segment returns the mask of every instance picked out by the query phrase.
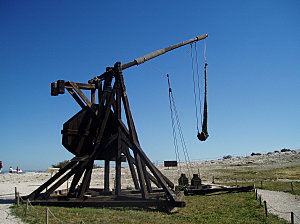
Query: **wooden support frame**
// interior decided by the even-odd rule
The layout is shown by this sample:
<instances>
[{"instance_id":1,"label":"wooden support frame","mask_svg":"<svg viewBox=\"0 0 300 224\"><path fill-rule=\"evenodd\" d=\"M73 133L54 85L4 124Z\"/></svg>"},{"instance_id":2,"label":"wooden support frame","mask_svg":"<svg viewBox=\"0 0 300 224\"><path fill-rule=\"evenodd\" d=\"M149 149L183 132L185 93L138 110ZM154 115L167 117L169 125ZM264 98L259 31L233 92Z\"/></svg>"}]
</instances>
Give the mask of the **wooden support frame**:
<instances>
[{"instance_id":1,"label":"wooden support frame","mask_svg":"<svg viewBox=\"0 0 300 224\"><path fill-rule=\"evenodd\" d=\"M184 202L178 201L173 190L174 184L157 169L143 151L140 146L127 95L122 72L122 67L120 63L116 63L114 67L107 70L102 80L95 80L89 84L70 82L65 82L65 87L82 109L76 116L76 121L80 122L81 113L85 113L87 108L92 111L90 120L91 126L87 124L78 126L85 128L95 128L90 130L74 130L62 131L63 135L71 135L75 137L75 143L87 141L85 135L90 139L91 143L87 148L76 147L78 156L71 160L69 164L61 170L52 178L27 197L38 204L59 205L61 200L61 206L68 206L77 202L80 205L98 205L112 207L117 205L128 206L136 205L139 207L154 205L171 207L184 206ZM93 191L90 187L91 178L94 161L100 158L105 161L104 174L104 188L92 194L97 195L91 199L86 195ZM136 192L130 192L122 189L121 180L121 157L126 156ZM72 203L62 200L55 199L54 193L68 178L73 178L69 191L65 196L67 201L72 197ZM110 191L109 176L110 178L110 161L115 157L115 186L113 191ZM91 90L90 99L80 90ZM109 199L112 201L103 200L103 195L114 195ZM122 119L122 108L126 117L126 126ZM160 191L153 188L152 183L157 186ZM127 202L122 202L125 197ZM74 122L71 118L68 122ZM82 138L79 142L76 138ZM88 199L89 202L82 203ZM113 87L111 84L114 78Z\"/></svg>"}]
</instances>

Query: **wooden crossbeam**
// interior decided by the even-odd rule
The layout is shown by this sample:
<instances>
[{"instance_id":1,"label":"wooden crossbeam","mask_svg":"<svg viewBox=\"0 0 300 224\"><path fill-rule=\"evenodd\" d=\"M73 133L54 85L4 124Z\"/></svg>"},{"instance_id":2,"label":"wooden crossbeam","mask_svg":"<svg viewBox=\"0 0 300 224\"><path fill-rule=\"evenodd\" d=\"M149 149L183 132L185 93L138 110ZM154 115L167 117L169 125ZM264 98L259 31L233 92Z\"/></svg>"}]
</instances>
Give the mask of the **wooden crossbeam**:
<instances>
[{"instance_id":1,"label":"wooden crossbeam","mask_svg":"<svg viewBox=\"0 0 300 224\"><path fill-rule=\"evenodd\" d=\"M74 91L73 89L68 88L67 90L70 94L80 106L82 109L86 107L86 105L84 103L78 96Z\"/></svg>"},{"instance_id":2,"label":"wooden crossbeam","mask_svg":"<svg viewBox=\"0 0 300 224\"><path fill-rule=\"evenodd\" d=\"M72 86L75 91L80 97L87 105L88 106L91 108L92 107L92 103L91 102L80 89L76 83L74 82L69 82L71 86Z\"/></svg>"},{"instance_id":3,"label":"wooden crossbeam","mask_svg":"<svg viewBox=\"0 0 300 224\"><path fill-rule=\"evenodd\" d=\"M72 161L68 163L64 168L60 169L58 173L57 173L47 181L34 191L27 197L31 200L34 199L44 190L50 185L63 175L66 172L76 164L76 162L74 161Z\"/></svg>"},{"instance_id":4,"label":"wooden crossbeam","mask_svg":"<svg viewBox=\"0 0 300 224\"><path fill-rule=\"evenodd\" d=\"M79 83L71 82L74 83L78 86L78 88L86 90L94 90L96 89L96 85L94 84L83 83ZM70 84L70 82L65 82L65 87L66 89L71 88L73 88L73 86L74 85Z\"/></svg>"}]
</instances>

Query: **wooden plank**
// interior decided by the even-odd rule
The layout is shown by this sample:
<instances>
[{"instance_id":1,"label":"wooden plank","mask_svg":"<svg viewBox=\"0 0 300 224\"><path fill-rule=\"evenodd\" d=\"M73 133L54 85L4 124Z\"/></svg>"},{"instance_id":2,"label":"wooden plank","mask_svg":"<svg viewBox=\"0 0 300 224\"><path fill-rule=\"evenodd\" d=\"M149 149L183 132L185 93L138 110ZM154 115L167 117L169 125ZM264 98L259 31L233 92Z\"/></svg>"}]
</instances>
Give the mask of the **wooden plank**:
<instances>
[{"instance_id":1,"label":"wooden plank","mask_svg":"<svg viewBox=\"0 0 300 224\"><path fill-rule=\"evenodd\" d=\"M95 160L92 160L87 164L84 176L82 182L80 186L78 198L83 198L84 195L88 189L88 188L90 184L92 172L94 161Z\"/></svg>"},{"instance_id":2,"label":"wooden plank","mask_svg":"<svg viewBox=\"0 0 300 224\"><path fill-rule=\"evenodd\" d=\"M123 139L123 140L128 145L132 150L134 146L130 141L129 139L131 139L129 132L129 131L125 125L121 120L118 120L120 126L122 131L123 131L123 133L126 137L128 139ZM174 185L167 177L162 174L160 174L164 177L163 178L167 183L169 187L174 188ZM150 178L153 183L157 186L159 187L161 186L158 182L153 179L155 178L152 178L151 174L149 174L151 177Z\"/></svg>"},{"instance_id":3,"label":"wooden plank","mask_svg":"<svg viewBox=\"0 0 300 224\"><path fill-rule=\"evenodd\" d=\"M76 162L72 161L68 163L64 168L60 169L58 173L57 173L47 181L39 187L28 196L28 199L32 200L33 199L34 199L45 189L49 186L55 181L62 176L62 175L76 164Z\"/></svg>"},{"instance_id":4,"label":"wooden plank","mask_svg":"<svg viewBox=\"0 0 300 224\"><path fill-rule=\"evenodd\" d=\"M129 131L125 125L122 120L119 119L118 121L118 125L121 129L124 136L123 139L130 149L131 148L132 148L131 140L131 136L129 132Z\"/></svg>"},{"instance_id":5,"label":"wooden plank","mask_svg":"<svg viewBox=\"0 0 300 224\"><path fill-rule=\"evenodd\" d=\"M148 178L159 188L161 188L161 186L157 180L154 178L156 177L154 177L148 172L147 171Z\"/></svg>"},{"instance_id":6,"label":"wooden plank","mask_svg":"<svg viewBox=\"0 0 300 224\"><path fill-rule=\"evenodd\" d=\"M122 135L120 127L118 127L118 134L117 145L116 164L116 173L115 177L116 185L115 194L118 196L122 195L121 194L121 160L122 144L121 135ZM121 99L119 87L119 86L118 82L116 88L116 101L112 104L114 105L114 109L117 119L121 119Z\"/></svg>"},{"instance_id":7,"label":"wooden plank","mask_svg":"<svg viewBox=\"0 0 300 224\"><path fill-rule=\"evenodd\" d=\"M126 155L130 170L132 178L134 183L135 189L140 189L139 186L139 185L135 169L133 163L134 160L130 154L128 147L125 151L125 155Z\"/></svg>"},{"instance_id":8,"label":"wooden plank","mask_svg":"<svg viewBox=\"0 0 300 224\"><path fill-rule=\"evenodd\" d=\"M96 91L97 90L93 89L91 91L91 102L92 104L96 104Z\"/></svg>"},{"instance_id":9,"label":"wooden plank","mask_svg":"<svg viewBox=\"0 0 300 224\"><path fill-rule=\"evenodd\" d=\"M94 84L82 83L72 82L75 83L78 87L78 88L86 90L94 90L96 89L96 85ZM71 82L66 82L65 84L65 88L73 88L73 86L69 83Z\"/></svg>"},{"instance_id":10,"label":"wooden plank","mask_svg":"<svg viewBox=\"0 0 300 224\"><path fill-rule=\"evenodd\" d=\"M161 188L161 186L155 178L147 171L146 174L151 181L158 187ZM130 155L126 158L131 158L127 160L129 161L127 162L131 161L131 163L135 164L135 159L129 154Z\"/></svg>"},{"instance_id":11,"label":"wooden plank","mask_svg":"<svg viewBox=\"0 0 300 224\"><path fill-rule=\"evenodd\" d=\"M110 97L110 100L107 102L103 118L99 131L98 135L96 139L96 145L94 151L94 153L90 156L96 158L97 154L98 154L97 151L100 147L101 146L100 143L102 139L103 135L108 119L108 118L110 114L111 108L110 110L113 101L114 99L114 95L116 91L116 84L114 84L114 88L112 89L112 93ZM100 117L100 112L99 115Z\"/></svg>"},{"instance_id":12,"label":"wooden plank","mask_svg":"<svg viewBox=\"0 0 300 224\"><path fill-rule=\"evenodd\" d=\"M69 82L71 86L72 86L75 91L80 97L87 105L88 107L92 108L92 104L89 100L85 95L76 84L75 82Z\"/></svg>"},{"instance_id":13,"label":"wooden plank","mask_svg":"<svg viewBox=\"0 0 300 224\"><path fill-rule=\"evenodd\" d=\"M144 173L145 181L147 189L148 192L151 193L153 192L152 189L150 180L148 175L147 174L146 166L145 165L143 161L141 161L142 165L143 173Z\"/></svg>"},{"instance_id":14,"label":"wooden plank","mask_svg":"<svg viewBox=\"0 0 300 224\"><path fill-rule=\"evenodd\" d=\"M75 157L70 160L71 161L84 161L88 159L88 158L87 154L86 156L79 157Z\"/></svg>"},{"instance_id":15,"label":"wooden plank","mask_svg":"<svg viewBox=\"0 0 300 224\"><path fill-rule=\"evenodd\" d=\"M158 181L159 183L165 191L170 198L170 199L175 201L176 197L174 193L168 186L168 185L164 179L162 173L156 168L143 151L137 143L133 142L134 148L133 147L134 152L138 154L143 160L152 173Z\"/></svg>"},{"instance_id":16,"label":"wooden plank","mask_svg":"<svg viewBox=\"0 0 300 224\"><path fill-rule=\"evenodd\" d=\"M116 167L115 171L116 171L115 177L116 185L115 194L118 196L122 195L121 194L121 155L122 145L120 133L120 128L118 128L118 133L119 135L117 141L117 146L116 163Z\"/></svg>"},{"instance_id":17,"label":"wooden plank","mask_svg":"<svg viewBox=\"0 0 300 224\"><path fill-rule=\"evenodd\" d=\"M116 82L117 80L120 87L121 95L124 107L126 118L129 130L129 132L134 142L138 142L138 138L136 132L131 112L127 95L126 90L125 84L124 83L124 79L122 73L121 65L120 63L116 63L114 68L115 70L115 72Z\"/></svg>"},{"instance_id":18,"label":"wooden plank","mask_svg":"<svg viewBox=\"0 0 300 224\"><path fill-rule=\"evenodd\" d=\"M98 199L100 200L74 200L66 201L52 200L44 201L46 200L41 200L31 201L31 204L35 205L50 206L76 207L100 207L98 208L107 207L138 207L142 208L155 207L166 208L171 207L169 208L176 207L183 207L185 206L185 202L180 201L170 202L172 201L162 200L161 201L155 200L104 200Z\"/></svg>"},{"instance_id":19,"label":"wooden plank","mask_svg":"<svg viewBox=\"0 0 300 224\"><path fill-rule=\"evenodd\" d=\"M74 91L73 89L67 89L70 94L80 106L82 109L86 107L86 106Z\"/></svg>"},{"instance_id":20,"label":"wooden plank","mask_svg":"<svg viewBox=\"0 0 300 224\"><path fill-rule=\"evenodd\" d=\"M119 87L119 83L118 86L118 88L116 94L116 101L115 106L116 104L116 112L115 110L117 117L118 120L121 120L121 95Z\"/></svg>"},{"instance_id":21,"label":"wooden plank","mask_svg":"<svg viewBox=\"0 0 300 224\"><path fill-rule=\"evenodd\" d=\"M45 199L49 198L50 194L54 192L54 191L66 181L77 172L80 170L81 166L77 165L78 166L73 167L68 173L59 180L48 189L43 196L44 200ZM83 162L83 164L86 164L86 162ZM40 198L39 196L38 198Z\"/></svg>"},{"instance_id":22,"label":"wooden plank","mask_svg":"<svg viewBox=\"0 0 300 224\"><path fill-rule=\"evenodd\" d=\"M82 176L85 169L84 168L82 165L83 163L83 161L81 161L80 160L79 165L82 168L77 172L76 172L72 180L72 181L71 185L69 189L68 196L69 197L75 196L75 191L80 179L81 179Z\"/></svg>"},{"instance_id":23,"label":"wooden plank","mask_svg":"<svg viewBox=\"0 0 300 224\"><path fill-rule=\"evenodd\" d=\"M104 101L105 97L103 93L104 93L102 89L102 83L99 79L97 82L98 94L98 113L101 114L101 112L104 106Z\"/></svg>"},{"instance_id":24,"label":"wooden plank","mask_svg":"<svg viewBox=\"0 0 300 224\"><path fill-rule=\"evenodd\" d=\"M139 154L135 153L134 154L135 158L135 162L137 169L138 176L140 185L141 195L142 193L142 198L145 199L149 198L149 196L148 192L146 188L145 181L145 176L143 171L142 166L141 160Z\"/></svg>"}]
</instances>

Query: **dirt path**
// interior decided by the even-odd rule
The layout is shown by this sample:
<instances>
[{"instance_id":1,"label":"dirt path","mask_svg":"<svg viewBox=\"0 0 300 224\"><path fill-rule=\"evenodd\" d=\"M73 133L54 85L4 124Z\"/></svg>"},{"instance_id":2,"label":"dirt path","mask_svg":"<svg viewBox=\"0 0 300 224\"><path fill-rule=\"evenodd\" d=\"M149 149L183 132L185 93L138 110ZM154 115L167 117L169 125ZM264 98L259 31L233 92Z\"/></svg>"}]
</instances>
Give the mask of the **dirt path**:
<instances>
[{"instance_id":1,"label":"dirt path","mask_svg":"<svg viewBox=\"0 0 300 224\"><path fill-rule=\"evenodd\" d=\"M294 217L295 224L300 224L300 196L287 193L283 192L266 190L257 189L258 194L261 195L262 199L266 201L267 203L268 211L290 222L291 220L291 212L293 212L295 216Z\"/></svg>"},{"instance_id":2,"label":"dirt path","mask_svg":"<svg viewBox=\"0 0 300 224\"><path fill-rule=\"evenodd\" d=\"M9 208L13 202L14 201L8 200L0 200L0 217L1 223L6 224L23 224L23 222L18 218L12 215L10 210Z\"/></svg>"}]
</instances>

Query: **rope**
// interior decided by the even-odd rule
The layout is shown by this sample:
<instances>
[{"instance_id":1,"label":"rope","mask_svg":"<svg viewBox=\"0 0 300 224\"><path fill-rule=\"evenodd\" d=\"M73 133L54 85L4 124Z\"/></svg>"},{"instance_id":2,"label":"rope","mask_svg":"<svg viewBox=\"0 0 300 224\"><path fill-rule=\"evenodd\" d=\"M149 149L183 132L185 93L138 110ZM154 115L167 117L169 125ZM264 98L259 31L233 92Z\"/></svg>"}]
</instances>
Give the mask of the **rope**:
<instances>
[{"instance_id":1,"label":"rope","mask_svg":"<svg viewBox=\"0 0 300 224\"><path fill-rule=\"evenodd\" d=\"M298 189L300 189L300 188L295 186L295 182L292 182L292 184L293 188Z\"/></svg>"},{"instance_id":2,"label":"rope","mask_svg":"<svg viewBox=\"0 0 300 224\"><path fill-rule=\"evenodd\" d=\"M178 161L179 169L178 174L179 176L181 172L182 174L181 168L179 154L177 139L177 137L175 125L174 118L174 114L172 106L172 100L173 96L171 87L170 82L169 75L167 74L168 83L169 91L169 101L171 117L172 128L173 140L174 147L176 159Z\"/></svg>"},{"instance_id":3,"label":"rope","mask_svg":"<svg viewBox=\"0 0 300 224\"><path fill-rule=\"evenodd\" d=\"M28 205L32 207L35 211L38 211L37 207L36 209L31 203L29 199L28 201ZM20 196L21 202L22 200L24 204L25 203L26 205L27 201L23 200Z\"/></svg>"},{"instance_id":4,"label":"rope","mask_svg":"<svg viewBox=\"0 0 300 224\"><path fill-rule=\"evenodd\" d=\"M63 221L57 218L49 208L48 209L49 213L58 221L61 223L65 223Z\"/></svg>"},{"instance_id":5,"label":"rope","mask_svg":"<svg viewBox=\"0 0 300 224\"><path fill-rule=\"evenodd\" d=\"M167 75L169 91L169 100L171 116L173 133L174 144L176 157L178 158L179 162L180 162L177 137L176 126L177 124L178 133L183 151L188 172L189 177L191 177L190 165L189 163L190 161L187 149L184 138L183 133L181 127L181 125L178 114L174 97L171 86L170 82L170 78L168 74ZM180 174L181 172L181 166L179 166L180 170Z\"/></svg>"},{"instance_id":6,"label":"rope","mask_svg":"<svg viewBox=\"0 0 300 224\"><path fill-rule=\"evenodd\" d=\"M200 88L200 74L199 69L198 56L198 52L196 43L195 41L194 45L196 56L196 67L197 75L198 83L197 81L198 86L199 96L200 114L201 121L202 119L203 121L202 110L202 104Z\"/></svg>"},{"instance_id":7,"label":"rope","mask_svg":"<svg viewBox=\"0 0 300 224\"><path fill-rule=\"evenodd\" d=\"M183 134L181 127L181 125L178 114L174 97L172 91L172 90L169 86L169 89L171 89L171 99L173 107L174 115L175 113L176 122L178 129L179 136L181 141L182 148L186 163L189 174L189 176L191 176L190 171L189 163L190 161L185 142Z\"/></svg>"},{"instance_id":8,"label":"rope","mask_svg":"<svg viewBox=\"0 0 300 224\"><path fill-rule=\"evenodd\" d=\"M199 124L198 111L197 100L196 87L195 74L194 63L193 46L191 42L190 47L191 45L191 52L192 66L192 70L193 86L194 98L195 110L196 116L197 130L199 134Z\"/></svg>"},{"instance_id":9,"label":"rope","mask_svg":"<svg viewBox=\"0 0 300 224\"><path fill-rule=\"evenodd\" d=\"M276 209L268 203L266 202L268 206L269 207L275 211L279 213L288 214L290 214L292 212L280 211Z\"/></svg>"},{"instance_id":10,"label":"rope","mask_svg":"<svg viewBox=\"0 0 300 224\"><path fill-rule=\"evenodd\" d=\"M172 126L173 142L175 153L176 161L177 159L179 166L178 164L179 169L178 172L182 172L181 166L180 163L180 158L178 142L176 127L177 124L178 128L178 133L181 143L185 160L188 172L189 177L191 177L191 171L190 160L186 145L181 127L181 126L177 110L173 93L170 85L170 81L169 74L167 74L169 91L169 101L171 117ZM149 68L150 68L161 74L166 75L161 70L149 64L147 64ZM199 130L198 112L198 108L196 112L197 120L197 130ZM196 95L196 88L194 85L194 92ZM178 63L177 62L175 67L179 67ZM195 95L195 102L197 102L196 97ZM188 53L187 51L187 57L188 55L189 51Z\"/></svg>"},{"instance_id":11,"label":"rope","mask_svg":"<svg viewBox=\"0 0 300 224\"><path fill-rule=\"evenodd\" d=\"M181 127L181 126L175 103L174 98L172 98L176 120L178 128L179 135L181 140L181 143L185 159L187 168L189 174L189 178L191 178L191 173L190 160L186 145L185 141Z\"/></svg>"}]
</instances>

